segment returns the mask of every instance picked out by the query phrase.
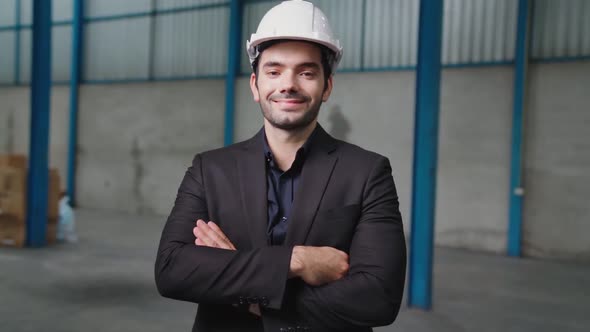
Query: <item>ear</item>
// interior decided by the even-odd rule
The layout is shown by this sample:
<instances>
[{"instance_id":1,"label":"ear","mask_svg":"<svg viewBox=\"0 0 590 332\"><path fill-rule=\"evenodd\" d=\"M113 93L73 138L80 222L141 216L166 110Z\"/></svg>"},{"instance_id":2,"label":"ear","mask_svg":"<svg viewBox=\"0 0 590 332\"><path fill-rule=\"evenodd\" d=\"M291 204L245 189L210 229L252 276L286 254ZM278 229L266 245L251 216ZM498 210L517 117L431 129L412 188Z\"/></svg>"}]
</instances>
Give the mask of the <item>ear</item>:
<instances>
[{"instance_id":1,"label":"ear","mask_svg":"<svg viewBox=\"0 0 590 332\"><path fill-rule=\"evenodd\" d=\"M326 102L331 94L331 93L333 86L333 75L332 75L328 78L327 82L327 86L324 92L323 91L322 100L324 102Z\"/></svg>"},{"instance_id":2,"label":"ear","mask_svg":"<svg viewBox=\"0 0 590 332\"><path fill-rule=\"evenodd\" d=\"M256 81L256 74L254 73L252 73L250 79L250 86L254 101L258 103L259 101L260 103L260 97Z\"/></svg>"}]
</instances>

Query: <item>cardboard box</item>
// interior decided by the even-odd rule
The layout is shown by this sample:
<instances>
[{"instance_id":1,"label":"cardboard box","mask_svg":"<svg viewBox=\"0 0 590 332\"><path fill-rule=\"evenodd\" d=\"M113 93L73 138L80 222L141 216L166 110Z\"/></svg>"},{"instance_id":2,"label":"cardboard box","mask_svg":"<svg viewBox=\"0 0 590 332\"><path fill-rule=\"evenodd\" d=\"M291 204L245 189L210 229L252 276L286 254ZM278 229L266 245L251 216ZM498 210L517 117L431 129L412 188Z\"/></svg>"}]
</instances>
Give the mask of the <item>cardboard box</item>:
<instances>
[{"instance_id":1,"label":"cardboard box","mask_svg":"<svg viewBox=\"0 0 590 332\"><path fill-rule=\"evenodd\" d=\"M22 220L13 217L5 216L0 216L0 247L10 247L21 248L25 246L26 234L26 223ZM47 225L47 231L46 236L47 244L51 245L56 243L57 229L57 219L49 219Z\"/></svg>"},{"instance_id":2,"label":"cardboard box","mask_svg":"<svg viewBox=\"0 0 590 332\"><path fill-rule=\"evenodd\" d=\"M59 216L59 204L61 193L61 187L60 178L58 170L53 168L54 169L50 169L49 176L48 199L48 218L53 219L57 219Z\"/></svg>"},{"instance_id":3,"label":"cardboard box","mask_svg":"<svg viewBox=\"0 0 590 332\"><path fill-rule=\"evenodd\" d=\"M50 245L54 244L58 241L56 240L57 232L57 219L50 219L48 220L47 229L47 244Z\"/></svg>"},{"instance_id":4,"label":"cardboard box","mask_svg":"<svg viewBox=\"0 0 590 332\"><path fill-rule=\"evenodd\" d=\"M24 221L26 217L26 197L24 192L0 192L0 216L12 217Z\"/></svg>"},{"instance_id":5,"label":"cardboard box","mask_svg":"<svg viewBox=\"0 0 590 332\"><path fill-rule=\"evenodd\" d=\"M0 192L26 192L27 170L18 168L5 166L6 167L0 167Z\"/></svg>"},{"instance_id":6,"label":"cardboard box","mask_svg":"<svg viewBox=\"0 0 590 332\"><path fill-rule=\"evenodd\" d=\"M26 169L27 167L27 158L25 155L17 154L0 154L0 167L10 167L22 169Z\"/></svg>"},{"instance_id":7,"label":"cardboard box","mask_svg":"<svg viewBox=\"0 0 590 332\"><path fill-rule=\"evenodd\" d=\"M0 168L0 216L4 213L8 213L25 219L26 204L26 195L27 189L26 184L27 180L26 176L27 171L24 169L11 168L7 167L5 168ZM59 203L61 194L60 177L57 169L50 169L48 181L48 218L55 219L59 217ZM16 195L19 198L17 202Z\"/></svg>"},{"instance_id":8,"label":"cardboard box","mask_svg":"<svg viewBox=\"0 0 590 332\"><path fill-rule=\"evenodd\" d=\"M0 215L0 247L24 247L25 243L25 236L26 226L24 221L10 216L4 216Z\"/></svg>"}]
</instances>

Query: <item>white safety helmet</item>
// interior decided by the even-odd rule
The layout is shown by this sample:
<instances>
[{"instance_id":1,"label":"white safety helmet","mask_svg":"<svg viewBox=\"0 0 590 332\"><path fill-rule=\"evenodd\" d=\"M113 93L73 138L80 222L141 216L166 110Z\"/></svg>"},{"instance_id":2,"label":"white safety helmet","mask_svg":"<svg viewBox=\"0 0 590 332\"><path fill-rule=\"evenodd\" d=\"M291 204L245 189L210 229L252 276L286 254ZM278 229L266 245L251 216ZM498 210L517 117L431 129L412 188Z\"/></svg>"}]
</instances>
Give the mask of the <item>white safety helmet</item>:
<instances>
[{"instance_id":1,"label":"white safety helmet","mask_svg":"<svg viewBox=\"0 0 590 332\"><path fill-rule=\"evenodd\" d=\"M251 65L260 54L258 47L261 43L268 41L285 39L290 40L300 40L314 42L322 45L334 52L334 57L332 62L331 60L332 73L334 73L342 57L343 51L339 41L334 36L326 16L320 9L310 2L301 0L292 0L288 1L284 1L271 9L266 13L260 22L257 31L251 35L250 40L246 42L247 50Z\"/></svg>"}]
</instances>

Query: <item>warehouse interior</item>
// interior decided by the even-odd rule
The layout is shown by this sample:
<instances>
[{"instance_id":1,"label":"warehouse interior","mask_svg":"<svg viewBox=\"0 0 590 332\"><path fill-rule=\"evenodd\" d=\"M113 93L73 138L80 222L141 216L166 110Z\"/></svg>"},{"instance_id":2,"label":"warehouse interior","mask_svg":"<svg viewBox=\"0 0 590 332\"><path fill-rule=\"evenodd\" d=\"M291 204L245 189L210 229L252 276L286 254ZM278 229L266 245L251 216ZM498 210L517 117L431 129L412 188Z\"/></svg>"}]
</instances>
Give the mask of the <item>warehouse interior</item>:
<instances>
[{"instance_id":1,"label":"warehouse interior","mask_svg":"<svg viewBox=\"0 0 590 332\"><path fill-rule=\"evenodd\" d=\"M331 135L389 157L397 187L410 256L404 305L395 323L374 331L586 331L590 325L587 309L590 305L590 132L590 0L314 0L327 15L344 48L344 58L334 78L334 91L320 112L319 122ZM8 187L0 187L0 272L0 331L135 331L190 330L197 305L160 298L153 281L153 267L158 241L182 177L195 154L251 138L261 127L263 119L248 87L250 68L244 45L266 11L281 1L253 0L0 0L0 172L3 181L16 172L20 181L19 226L6 226ZM71 198L75 213L77 243L62 243L44 232L55 233L61 191ZM435 132L420 131L418 123L435 124ZM432 177L421 177L423 170L434 170ZM431 164L415 161L424 154Z\"/></svg>"}]
</instances>

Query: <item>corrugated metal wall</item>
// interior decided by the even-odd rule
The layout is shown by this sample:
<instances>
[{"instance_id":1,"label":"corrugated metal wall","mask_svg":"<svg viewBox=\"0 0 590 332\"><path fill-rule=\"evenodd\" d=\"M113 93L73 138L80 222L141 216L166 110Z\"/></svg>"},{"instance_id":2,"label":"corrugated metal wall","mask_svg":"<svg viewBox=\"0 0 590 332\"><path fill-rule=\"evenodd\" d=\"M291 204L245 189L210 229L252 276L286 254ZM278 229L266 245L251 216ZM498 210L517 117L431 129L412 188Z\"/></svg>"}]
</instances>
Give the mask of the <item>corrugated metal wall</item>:
<instances>
[{"instance_id":1,"label":"corrugated metal wall","mask_svg":"<svg viewBox=\"0 0 590 332\"><path fill-rule=\"evenodd\" d=\"M86 13L83 81L139 80L221 76L226 73L229 20L229 0L85 0ZM416 65L419 0L316 0L315 2L328 16L345 49L345 53L339 70L348 71L411 69ZM509 63L513 61L517 10L517 0L445 0L442 60L446 66L489 63ZM536 60L590 56L590 0L535 0L534 4L531 55ZM14 84L17 68L21 83L28 82L30 74L32 0L0 0L0 84ZM65 81L69 80L71 45L71 25L73 0L53 0L53 81ZM244 7L241 65L242 73L250 72L248 60L244 52L245 42L256 29L259 21L265 12L280 1L247 1ZM19 28L15 15L18 2L21 6ZM19 53L14 49L19 39Z\"/></svg>"},{"instance_id":2,"label":"corrugated metal wall","mask_svg":"<svg viewBox=\"0 0 590 332\"><path fill-rule=\"evenodd\" d=\"M225 0L156 0L156 8L159 10L182 8L193 6L198 6L214 4L225 4L229 1Z\"/></svg>"},{"instance_id":3,"label":"corrugated metal wall","mask_svg":"<svg viewBox=\"0 0 590 332\"><path fill-rule=\"evenodd\" d=\"M215 8L176 14L162 15L157 17L155 23L155 49L154 68L155 76L161 78L206 75L224 75L227 67L227 56L229 20L229 8Z\"/></svg>"},{"instance_id":4,"label":"corrugated metal wall","mask_svg":"<svg viewBox=\"0 0 590 332\"><path fill-rule=\"evenodd\" d=\"M89 81L137 79L138 80L211 76L224 76L227 66L227 55L229 16L228 1L212 0L175 0L161 1L142 0L132 1L105 0L98 1L90 1L85 15L90 18L86 28L84 80ZM138 15L132 18L104 19L108 15ZM154 15L142 15L148 14L155 9Z\"/></svg>"},{"instance_id":5,"label":"corrugated metal wall","mask_svg":"<svg viewBox=\"0 0 590 332\"><path fill-rule=\"evenodd\" d=\"M0 28L0 83L14 83L18 69L19 83L28 83L30 78L31 52L31 38L32 0L3 0L0 4L0 27L5 26L10 28ZM52 73L54 81L64 81L70 78L71 28L69 24L62 23L53 27L52 64ZM72 10L72 0L53 0L53 21L58 22L71 20ZM17 32L19 37L19 65L16 69L16 44ZM17 1L20 3L19 23L16 18L16 11ZM20 23L20 27L15 26Z\"/></svg>"},{"instance_id":6,"label":"corrugated metal wall","mask_svg":"<svg viewBox=\"0 0 590 332\"><path fill-rule=\"evenodd\" d=\"M151 9L151 0L133 0L129 1L113 0L86 0L85 3L86 8L85 13L85 17L101 17L113 15L123 15L132 13L149 12Z\"/></svg>"},{"instance_id":7,"label":"corrugated metal wall","mask_svg":"<svg viewBox=\"0 0 590 332\"><path fill-rule=\"evenodd\" d=\"M15 42L16 34L14 29L10 28L16 25L15 12L16 0L7 0L3 1L0 1L0 84L13 84L15 75L14 71L15 55Z\"/></svg>"},{"instance_id":8,"label":"corrugated metal wall","mask_svg":"<svg viewBox=\"0 0 590 332\"><path fill-rule=\"evenodd\" d=\"M534 10L532 45L531 53L533 58L540 59L563 57L590 56L590 1L586 0L536 0Z\"/></svg>"},{"instance_id":9,"label":"corrugated metal wall","mask_svg":"<svg viewBox=\"0 0 590 332\"><path fill-rule=\"evenodd\" d=\"M514 58L515 41L516 33L517 7L518 1L512 0L445 0L444 16L442 60L444 64L464 64L498 62L511 62Z\"/></svg>"},{"instance_id":10,"label":"corrugated metal wall","mask_svg":"<svg viewBox=\"0 0 590 332\"><path fill-rule=\"evenodd\" d=\"M71 38L72 34L70 22L72 18L73 6L73 0L53 0L52 17L54 23L52 30L52 81L66 81L70 79L71 47ZM20 35L20 65L19 72L20 82L27 83L30 81L31 69L31 41L31 32L33 0L20 0L21 8L20 22L23 26ZM54 24L60 21L59 25Z\"/></svg>"},{"instance_id":11,"label":"corrugated metal wall","mask_svg":"<svg viewBox=\"0 0 590 332\"><path fill-rule=\"evenodd\" d=\"M14 83L15 72L15 65L14 67L15 59L15 50L14 52L15 44L15 33L11 31L0 31L0 84L10 84Z\"/></svg>"},{"instance_id":12,"label":"corrugated metal wall","mask_svg":"<svg viewBox=\"0 0 590 332\"><path fill-rule=\"evenodd\" d=\"M411 0L367 0L364 22L367 26L354 28L364 30L363 62L360 67L366 69L389 68L407 68L416 65L418 30L418 20L419 2Z\"/></svg>"},{"instance_id":13,"label":"corrugated metal wall","mask_svg":"<svg viewBox=\"0 0 590 332\"><path fill-rule=\"evenodd\" d=\"M149 61L150 23L150 17L141 17L137 18L109 21L89 22L85 27L85 38L83 79L88 80L144 79L148 78Z\"/></svg>"},{"instance_id":14,"label":"corrugated metal wall","mask_svg":"<svg viewBox=\"0 0 590 332\"><path fill-rule=\"evenodd\" d=\"M89 19L84 28L84 57L83 80L119 80L130 79L147 80L149 76L150 24L151 17L147 15L138 17L107 20L97 20L106 16L119 15L128 15L134 13L149 13L151 9L151 0L122 1L116 0L86 0L85 17Z\"/></svg>"}]
</instances>

